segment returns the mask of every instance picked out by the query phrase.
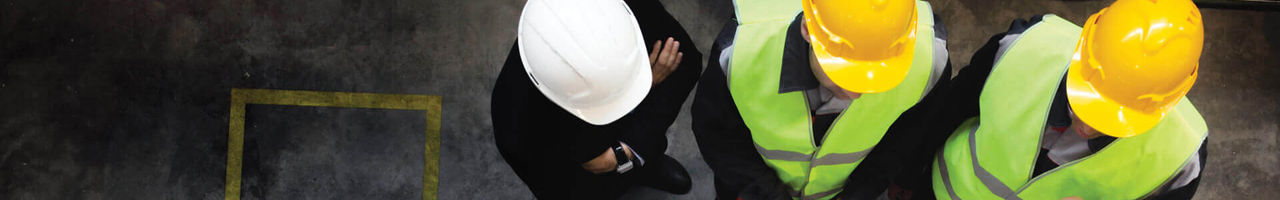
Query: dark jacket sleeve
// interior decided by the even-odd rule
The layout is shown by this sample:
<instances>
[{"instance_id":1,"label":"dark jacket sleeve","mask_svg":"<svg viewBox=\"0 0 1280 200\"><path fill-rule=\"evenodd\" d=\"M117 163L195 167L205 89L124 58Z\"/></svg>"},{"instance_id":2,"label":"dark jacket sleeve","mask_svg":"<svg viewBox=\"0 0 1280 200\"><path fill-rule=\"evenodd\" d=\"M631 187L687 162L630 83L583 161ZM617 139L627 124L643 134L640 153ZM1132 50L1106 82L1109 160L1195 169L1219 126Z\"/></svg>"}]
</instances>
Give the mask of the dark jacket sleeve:
<instances>
[{"instance_id":1,"label":"dark jacket sleeve","mask_svg":"<svg viewBox=\"0 0 1280 200\"><path fill-rule=\"evenodd\" d=\"M494 87L491 102L491 112L496 142L505 159L517 159L523 162L573 162L574 167L599 155L607 148L616 144L618 133L602 131L600 127L592 126L568 113L553 103L540 93L529 79L519 55L519 49L513 44ZM554 148L547 148L547 146L557 146Z\"/></svg>"},{"instance_id":2,"label":"dark jacket sleeve","mask_svg":"<svg viewBox=\"0 0 1280 200\"><path fill-rule=\"evenodd\" d=\"M978 100L984 85L996 61L1001 46L1000 41L1008 34L1020 34L1042 19L1042 16L1034 16L1028 20L1018 19L1011 22L1008 31L991 36L986 43L973 54L968 65L960 69L952 81L952 85L948 92L946 104L943 109L943 116L938 126L942 127L944 132L950 133L964 121L969 118L978 116L979 104Z\"/></svg>"},{"instance_id":3,"label":"dark jacket sleeve","mask_svg":"<svg viewBox=\"0 0 1280 200\"><path fill-rule=\"evenodd\" d=\"M565 182L562 176L583 170L580 166L581 162L573 162L571 156L572 140L567 139L579 133L578 124L585 124L547 100L533 85L523 67L517 47L513 44L506 60L495 84L491 100L491 112L495 143L501 155L506 162L536 196L545 198L556 197L567 197L567 190L560 189ZM610 136L597 134L592 137L603 141L611 141Z\"/></svg>"},{"instance_id":4,"label":"dark jacket sleeve","mask_svg":"<svg viewBox=\"0 0 1280 200\"><path fill-rule=\"evenodd\" d=\"M948 130L942 130L949 134L964 121L969 118L979 116L979 97L986 81L996 62L1001 46L1000 41L1010 34L1020 34L1042 19L1042 16L1034 16L1028 20L1018 19L1011 22L1008 31L991 36L986 43L973 54L968 65L961 69L953 79L952 86L949 91L947 105L943 112L944 117L941 126Z\"/></svg>"},{"instance_id":5,"label":"dark jacket sleeve","mask_svg":"<svg viewBox=\"0 0 1280 200\"><path fill-rule=\"evenodd\" d=\"M684 56L678 67L661 82L653 87L642 102L630 113L610 127L615 131L622 133L620 140L633 147L635 151L648 161L654 161L664 154L668 144L666 134L667 130L675 121L685 101L697 83L703 65L700 59L702 55L686 31L675 18L670 15L658 1L627 1L629 7L633 10L645 39L646 53L652 50L654 42L672 37L681 44L679 50Z\"/></svg>"},{"instance_id":6,"label":"dark jacket sleeve","mask_svg":"<svg viewBox=\"0 0 1280 200\"><path fill-rule=\"evenodd\" d=\"M518 52L518 49L514 43L510 50L507 58L496 81L491 98L491 108L490 113L497 146L504 158L509 159L517 159L522 157L513 154L521 150L518 146L518 137L514 136L516 130L520 129L518 112L514 109L522 107L523 101L506 101L506 99L523 98L514 91L518 85L511 81L512 77L517 75L514 70L521 65Z\"/></svg>"},{"instance_id":7,"label":"dark jacket sleeve","mask_svg":"<svg viewBox=\"0 0 1280 200\"><path fill-rule=\"evenodd\" d=\"M716 189L717 199L738 199L742 193L749 193L743 199L761 198L766 199L789 198L785 189L773 170L767 166L755 150L750 131L743 121L730 94L725 75L720 66L719 58L724 49L733 42L733 35L736 30L736 21L730 20L718 36L712 47L707 66L700 83L691 108L693 130L699 148L704 160L713 171Z\"/></svg>"},{"instance_id":8,"label":"dark jacket sleeve","mask_svg":"<svg viewBox=\"0 0 1280 200\"><path fill-rule=\"evenodd\" d=\"M943 131L949 134L964 121L969 118L978 116L979 106L979 99L982 89L995 62L995 58L1000 46L999 41L1007 34L1001 33L991 37L985 45L978 49L970 60L970 64L960 70L953 79L951 89L948 90L946 106L944 106L943 116L938 126L944 127Z\"/></svg>"}]
</instances>

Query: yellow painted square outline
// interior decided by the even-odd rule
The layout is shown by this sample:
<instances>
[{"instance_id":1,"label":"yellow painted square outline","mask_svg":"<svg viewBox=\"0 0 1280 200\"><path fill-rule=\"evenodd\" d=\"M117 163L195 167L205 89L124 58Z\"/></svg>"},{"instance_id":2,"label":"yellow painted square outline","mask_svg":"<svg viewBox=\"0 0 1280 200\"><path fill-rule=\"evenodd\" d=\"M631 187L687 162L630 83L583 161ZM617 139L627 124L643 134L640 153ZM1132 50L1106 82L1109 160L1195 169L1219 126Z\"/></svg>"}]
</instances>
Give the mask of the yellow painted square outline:
<instances>
[{"instance_id":1,"label":"yellow painted square outline","mask_svg":"<svg viewBox=\"0 0 1280 200\"><path fill-rule=\"evenodd\" d=\"M385 94L373 93L329 92L290 90L252 89L233 88L231 92L230 115L225 185L225 200L236 200L240 199L245 116L245 108L247 104L281 105L298 106L407 110L421 110L426 112L425 162L423 180L423 200L437 200L440 134L441 97L432 95Z\"/></svg>"}]
</instances>

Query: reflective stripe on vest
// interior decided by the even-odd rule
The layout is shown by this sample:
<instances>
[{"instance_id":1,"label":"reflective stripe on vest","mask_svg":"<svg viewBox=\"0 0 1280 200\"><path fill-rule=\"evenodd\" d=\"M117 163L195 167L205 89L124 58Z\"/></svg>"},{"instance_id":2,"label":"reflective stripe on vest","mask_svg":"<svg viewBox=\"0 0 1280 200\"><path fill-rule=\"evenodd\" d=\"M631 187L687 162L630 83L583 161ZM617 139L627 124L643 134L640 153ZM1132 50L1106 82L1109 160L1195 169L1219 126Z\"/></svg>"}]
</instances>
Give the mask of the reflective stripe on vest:
<instances>
[{"instance_id":1,"label":"reflective stripe on vest","mask_svg":"<svg viewBox=\"0 0 1280 200\"><path fill-rule=\"evenodd\" d=\"M1087 199L1135 199L1147 196L1174 175L1199 148L1207 133L1205 122L1185 96L1156 127L1141 135L1118 139L1092 155L1067 163L1033 178L1031 176L1040 149L1039 145L1053 96L1060 84L1074 51L1081 28L1054 15L1046 15L1043 20L1025 31L1001 57L992 70L980 96L980 116L965 122L952 134L935 160L933 171L933 189L938 199L1060 199L1065 197L1078 196Z\"/></svg>"},{"instance_id":2,"label":"reflective stripe on vest","mask_svg":"<svg viewBox=\"0 0 1280 200\"><path fill-rule=\"evenodd\" d=\"M879 141L885 132L901 113L913 106L920 100L929 81L933 68L933 19L929 4L922 1L917 2L918 20L913 64L905 80L892 90L883 93L865 94L853 101L831 126L822 144L839 144L816 147L813 140L811 115L803 92L778 93L786 29L801 10L799 1L776 1L736 0L735 4L739 22L730 64L733 69L729 71L730 92L745 123L751 131L757 149L767 164L775 170L782 181L790 187L793 197L800 199L828 199L841 191L849 175L866 155Z\"/></svg>"}]
</instances>

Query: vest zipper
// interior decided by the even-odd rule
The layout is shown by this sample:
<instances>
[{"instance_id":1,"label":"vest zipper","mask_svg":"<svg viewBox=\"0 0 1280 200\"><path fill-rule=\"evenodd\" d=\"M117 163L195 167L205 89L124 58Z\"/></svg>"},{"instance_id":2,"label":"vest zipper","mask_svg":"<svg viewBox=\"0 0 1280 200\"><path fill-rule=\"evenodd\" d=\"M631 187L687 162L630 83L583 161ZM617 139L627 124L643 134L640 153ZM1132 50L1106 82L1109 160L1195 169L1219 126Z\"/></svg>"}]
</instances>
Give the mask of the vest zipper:
<instances>
[{"instance_id":1,"label":"vest zipper","mask_svg":"<svg viewBox=\"0 0 1280 200\"><path fill-rule=\"evenodd\" d=\"M1034 177L1017 190L1014 192L1017 194L1028 188L1032 184L1036 181L1052 173L1073 165L1088 159L1094 156L1098 153L1106 150L1112 147L1109 143L1108 145L1097 151L1087 156L1065 163L1046 172ZM1151 191L1150 191L1145 194L1140 199L1145 199L1155 193L1159 186ZM1166 178L1164 182L1168 183L1168 179L1175 177L1177 173ZM1191 156L1199 156L1194 154ZM1186 164L1184 160L1184 165ZM1160 185L1163 186L1164 184Z\"/></svg>"},{"instance_id":2,"label":"vest zipper","mask_svg":"<svg viewBox=\"0 0 1280 200\"><path fill-rule=\"evenodd\" d=\"M1037 137L1035 157L1031 161L1030 165L1032 169L1028 172L1027 177L1031 177L1030 179L1016 190L1011 191L1015 197L1024 189L1041 176L1032 176L1035 172L1034 166L1038 159L1039 153L1042 149L1039 145L1043 143L1044 126L1047 125L1049 116L1053 107L1053 101L1056 99L1051 99L1049 105L1046 109L1044 116L1042 117L1043 121L1040 129L1037 134L1041 135ZM1059 168L1055 168L1040 174L1043 175L1057 170ZM1084 159L1083 158L1067 163L1068 164L1072 164L1075 162ZM1061 87L1061 83L1057 83L1054 88ZM1061 71L1064 75L1066 72L1066 68ZM974 150L978 149L975 147L970 147ZM1091 155L1085 157L1085 158L1093 156ZM972 157L969 159L978 159ZM976 132L973 137L977 136ZM1071 65L1069 61L1067 65ZM1021 37L1017 38L1021 40ZM977 125L981 127L981 124ZM978 138L972 138L976 140Z\"/></svg>"},{"instance_id":3,"label":"vest zipper","mask_svg":"<svg viewBox=\"0 0 1280 200\"><path fill-rule=\"evenodd\" d=\"M1022 186L1013 192L1015 195L1021 192L1029 187L1033 183L1041 178L1045 177L1045 176L1057 171L1075 164L1082 161L1090 158L1094 156L1097 152L1084 157L1065 163L1061 165L1034 177L1030 179ZM1110 145L1108 145L1098 151L1098 153L1111 147Z\"/></svg>"},{"instance_id":4,"label":"vest zipper","mask_svg":"<svg viewBox=\"0 0 1280 200\"><path fill-rule=\"evenodd\" d=\"M1089 158L1097 154L1095 153L1069 162L1049 170L1039 175L1033 176L1029 180L1016 190L1013 191L1015 196L1025 189L1029 187L1032 183L1050 173L1057 171L1065 166L1069 166L1088 158ZM1038 160L1039 152L1043 150L1039 145L1043 143L1044 135L1043 137L1044 131L1043 127L1040 131L1040 135L1037 140L1037 146L1035 155L1038 157L1031 162L1032 169L1028 176L1034 174L1035 162ZM1048 118L1051 113L1054 99L1050 99L1050 104L1046 110L1044 118L1044 125L1048 124ZM1057 83L1054 88L1061 87L1061 83ZM1110 145L1107 146L1102 149L1107 149ZM1065 68L1062 73L1066 73ZM1067 65L1071 65L1069 61Z\"/></svg>"},{"instance_id":5,"label":"vest zipper","mask_svg":"<svg viewBox=\"0 0 1280 200\"><path fill-rule=\"evenodd\" d=\"M810 116L809 120L808 118L809 125L807 126L810 130L808 134L810 141L810 145L815 150L811 154L809 160L809 167L806 171L804 179L804 182L797 192L798 197L803 200L807 187L811 180L809 180L813 170L812 167L816 157L819 152L820 148L815 142L814 136L813 125L814 119L812 111L810 111L810 106L808 97L807 92L802 92L803 101L805 105L806 114ZM824 135L824 142L826 137Z\"/></svg>"},{"instance_id":6,"label":"vest zipper","mask_svg":"<svg viewBox=\"0 0 1280 200\"><path fill-rule=\"evenodd\" d=\"M809 180L815 166L814 164L822 149L821 146L816 145L813 134L814 118L814 114L809 108L808 95L803 95L805 98L804 103L805 101L806 112L810 117L808 126L810 130L809 135L811 145L815 150L811 155L809 161L809 168L805 175L805 182L798 192L801 199L804 199L807 187L811 181ZM846 107L837 117L827 129L824 133L822 141L823 144L827 144L826 140L830 139L832 135L831 134L837 124L836 122L840 121L847 112L848 107ZM850 103L851 106L853 101L857 101L857 99L853 99Z\"/></svg>"}]
</instances>

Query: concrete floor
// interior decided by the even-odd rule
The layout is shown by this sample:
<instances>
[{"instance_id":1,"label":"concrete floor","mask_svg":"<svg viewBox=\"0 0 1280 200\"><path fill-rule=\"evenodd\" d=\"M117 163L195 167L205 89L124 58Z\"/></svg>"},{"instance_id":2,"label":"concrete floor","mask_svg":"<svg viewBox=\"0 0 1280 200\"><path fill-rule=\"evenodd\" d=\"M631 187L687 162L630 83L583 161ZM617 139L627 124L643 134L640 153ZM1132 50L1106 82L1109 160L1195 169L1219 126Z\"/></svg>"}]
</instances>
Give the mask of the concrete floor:
<instances>
[{"instance_id":1,"label":"concrete floor","mask_svg":"<svg viewBox=\"0 0 1280 200\"><path fill-rule=\"evenodd\" d=\"M515 35L516 21L524 1L476 0L467 1L235 0L190 1L122 0L116 1L46 0L9 0L0 2L0 122L0 199L223 199L230 88L251 88L439 95L443 97L439 185L440 199L530 199L530 193L501 159L494 146L488 113L490 89ZM321 198L362 199L412 198L420 194L421 150L422 117L401 111L279 106L249 106L248 111L243 198ZM1189 95L1210 124L1209 160L1197 199L1272 199L1280 197L1280 84L1280 39L1280 12L1209 9L1202 9L1207 33L1198 84ZM1078 23L1111 1L985 0L933 1L932 5L950 31L949 49L955 66L966 66L969 56L991 35L1004 30L1011 19L1052 12ZM670 129L671 143L668 153L683 162L694 176L695 188L691 194L673 196L647 189L633 189L627 199L709 199L712 195L710 172L695 147L686 110ZM705 53L718 29L733 14L731 1L663 1Z\"/></svg>"}]
</instances>

